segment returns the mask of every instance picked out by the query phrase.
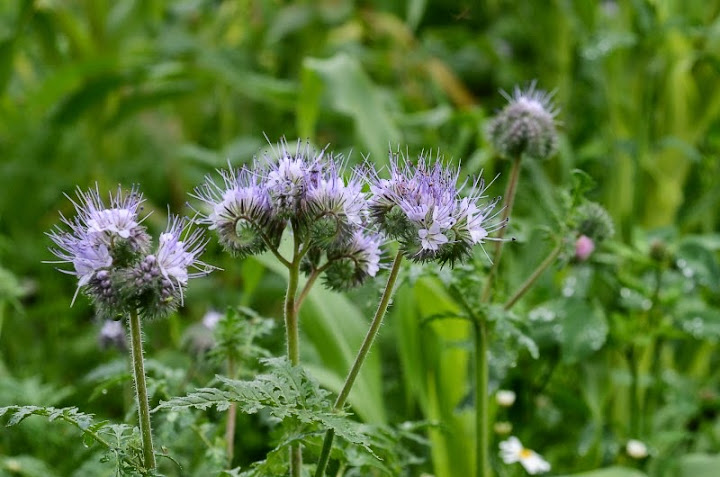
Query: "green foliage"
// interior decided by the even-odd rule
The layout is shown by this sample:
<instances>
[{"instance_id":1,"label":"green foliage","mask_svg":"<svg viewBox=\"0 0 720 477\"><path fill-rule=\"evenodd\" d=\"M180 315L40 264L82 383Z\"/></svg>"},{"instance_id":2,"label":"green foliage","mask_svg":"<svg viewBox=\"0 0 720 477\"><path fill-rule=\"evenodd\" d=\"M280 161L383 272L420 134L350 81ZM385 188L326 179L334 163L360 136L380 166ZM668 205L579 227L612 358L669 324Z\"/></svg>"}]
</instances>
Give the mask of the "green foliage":
<instances>
[{"instance_id":1,"label":"green foliage","mask_svg":"<svg viewBox=\"0 0 720 477\"><path fill-rule=\"evenodd\" d=\"M139 473L143 475L151 475L143 468L137 430L123 424L112 424L107 421L95 421L93 415L80 412L76 407L66 408L43 407L37 406L7 406L0 408L0 417L8 415L7 426L14 426L19 424L30 416L42 416L51 421L59 420L68 423L81 431L83 445L90 446L97 442L103 449L104 455L100 461L107 462L112 462L118 475L135 475ZM32 475L40 464L34 461L30 461L30 470L25 469L21 459L17 472L25 472L25 475Z\"/></svg>"}]
</instances>

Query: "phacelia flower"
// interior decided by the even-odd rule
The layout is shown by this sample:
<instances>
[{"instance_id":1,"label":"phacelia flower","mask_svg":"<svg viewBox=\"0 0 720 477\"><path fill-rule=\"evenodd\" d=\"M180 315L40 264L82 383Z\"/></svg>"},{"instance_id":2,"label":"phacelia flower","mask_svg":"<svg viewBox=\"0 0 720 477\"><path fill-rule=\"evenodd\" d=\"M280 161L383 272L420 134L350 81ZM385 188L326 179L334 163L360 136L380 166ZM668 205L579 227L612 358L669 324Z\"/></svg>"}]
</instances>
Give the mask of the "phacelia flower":
<instances>
[{"instance_id":1,"label":"phacelia flower","mask_svg":"<svg viewBox=\"0 0 720 477\"><path fill-rule=\"evenodd\" d=\"M214 330L218 323L225 315L215 310L208 310L205 314L202 319L202 326L209 330Z\"/></svg>"},{"instance_id":2,"label":"phacelia flower","mask_svg":"<svg viewBox=\"0 0 720 477\"><path fill-rule=\"evenodd\" d=\"M135 187L126 195L119 187L115 195L110 194L109 207L105 206L97 187L86 192L77 189L77 200L70 199L74 206L76 215L72 221L62 216L64 226L56 226L48 235L55 245L50 251L61 260L49 263L68 263L73 265L73 270L60 270L78 277L78 287L73 298L73 304L79 291L84 287L99 308L111 310L118 305L118 298L114 284L116 278L113 270L133 263L148 249L150 238L138 215L143 198Z\"/></svg>"},{"instance_id":3,"label":"phacelia flower","mask_svg":"<svg viewBox=\"0 0 720 477\"><path fill-rule=\"evenodd\" d=\"M380 268L381 249L382 239L380 235L368 233L357 230L348 244L342 248L331 250L327 256L328 264L325 271L324 282L327 287L336 290L342 290L362 284L369 277L374 277Z\"/></svg>"},{"instance_id":4,"label":"phacelia flower","mask_svg":"<svg viewBox=\"0 0 720 477\"><path fill-rule=\"evenodd\" d=\"M534 451L529 449L525 448L517 437L512 436L499 444L500 448L500 456L505 464L510 464L518 462L522 465L529 474L533 475L550 471L551 467L550 464Z\"/></svg>"},{"instance_id":5,"label":"phacelia flower","mask_svg":"<svg viewBox=\"0 0 720 477\"><path fill-rule=\"evenodd\" d=\"M507 106L491 120L487 129L489 136L497 151L504 156L512 158L519 158L524 154L532 158L543 159L548 157L554 153L557 147L556 110L551 101L553 95L536 89L536 85L533 81L525 91L515 87L512 96L506 93L502 93L508 101Z\"/></svg>"},{"instance_id":6,"label":"phacelia flower","mask_svg":"<svg viewBox=\"0 0 720 477\"><path fill-rule=\"evenodd\" d=\"M649 454L648 449L645 443L641 441L634 439L629 439L626 444L626 451L629 456L633 458L638 460L646 458Z\"/></svg>"},{"instance_id":7,"label":"phacelia flower","mask_svg":"<svg viewBox=\"0 0 720 477\"><path fill-rule=\"evenodd\" d=\"M270 194L275 214L286 219L298 217L301 213L301 208L311 184L319 179L319 174L326 166L325 153L324 149L315 155L307 142L303 148L301 141L297 142L295 152L291 152L286 141L282 140L278 150L270 154L264 154L261 161L256 161L256 168L264 180L264 185Z\"/></svg>"},{"instance_id":8,"label":"phacelia flower","mask_svg":"<svg viewBox=\"0 0 720 477\"><path fill-rule=\"evenodd\" d=\"M329 162L318 178L309 183L307 193L303 202L304 213L309 230L310 240L320 247L335 247L340 246L352 239L354 230L362 225L367 204L366 196L362 191L362 184L355 173L347 182L342 178L334 162Z\"/></svg>"},{"instance_id":9,"label":"phacelia flower","mask_svg":"<svg viewBox=\"0 0 720 477\"><path fill-rule=\"evenodd\" d=\"M122 321L118 321L108 319L104 321L98 335L98 340L101 348L105 349L113 347L123 350L127 348L127 344L126 340L125 331L123 327Z\"/></svg>"},{"instance_id":10,"label":"phacelia flower","mask_svg":"<svg viewBox=\"0 0 720 477\"><path fill-rule=\"evenodd\" d=\"M87 192L78 191L78 201L72 201L78 214L72 221L62 217L65 227L57 226L48 234L56 247L50 249L60 260L52 263L71 263L74 270L60 270L78 277L78 286L72 303L80 290L92 299L99 316L113 319L136 310L148 316L159 316L167 314L182 303L184 290L189 278L206 274L213 269L197 259L207 243L201 240L200 231L188 232L185 221L172 216L168 228L160 237L159 244L154 252L150 252L150 238L138 215L143 196L134 188L126 196L120 188L115 195L110 194L110 205L106 208L96 188Z\"/></svg>"},{"instance_id":11,"label":"phacelia flower","mask_svg":"<svg viewBox=\"0 0 720 477\"><path fill-rule=\"evenodd\" d=\"M506 407L511 407L514 403L516 399L516 393L511 390L501 390L496 391L496 401L499 406Z\"/></svg>"},{"instance_id":12,"label":"phacelia flower","mask_svg":"<svg viewBox=\"0 0 720 477\"><path fill-rule=\"evenodd\" d=\"M362 189L364 175L358 171L352 172L347 179L343 177L344 162L324 149L317 151L299 141L293 151L283 139L278 147L254 160L253 166L236 171L220 171L223 183L219 184L209 177L204 185L196 190L194 196L205 203L201 222L217 231L221 244L228 250L243 257L261 252L269 248L279 256L278 247L285 230L289 227L302 258L301 270L307 274L324 272L328 283L334 288L357 285L377 272L379 259L379 240L368 224L367 195Z\"/></svg>"},{"instance_id":13,"label":"phacelia flower","mask_svg":"<svg viewBox=\"0 0 720 477\"><path fill-rule=\"evenodd\" d=\"M189 230L189 221L171 215L166 231L160 234L158 247L155 253L146 255L129 273L129 280L125 287L125 293L128 300L150 318L165 316L184 303L184 293L189 279L207 275L214 268L198 259L208 241L203 239L199 229Z\"/></svg>"},{"instance_id":14,"label":"phacelia flower","mask_svg":"<svg viewBox=\"0 0 720 477\"><path fill-rule=\"evenodd\" d=\"M263 252L266 247L266 240L271 240L275 243L279 243L281 230L271 204L270 194L265 184L261 182L259 176L247 168L219 172L224 182L218 186L212 178L208 177L205 184L195 191L195 196L209 206L210 211L202 221L208 225L210 230L216 230L221 244L227 250L242 257Z\"/></svg>"},{"instance_id":15,"label":"phacelia flower","mask_svg":"<svg viewBox=\"0 0 720 477\"><path fill-rule=\"evenodd\" d=\"M486 188L484 181L480 178L466 188L467 182L457 186L459 171L446 168L438 159L432 162L421 156L415 166L398 154L392 154L389 167L390 179L381 178L378 173L372 173L370 179L369 215L371 219L386 235L399 241L407 257L418 262L433 261L453 264L466 258L472 253L472 247L485 241L491 233L503 227L506 223L493 220L498 216L494 211L500 197L484 203ZM465 197L460 196L462 189L468 189Z\"/></svg>"},{"instance_id":16,"label":"phacelia flower","mask_svg":"<svg viewBox=\"0 0 720 477\"><path fill-rule=\"evenodd\" d=\"M579 207L576 213L578 225L577 230L580 235L584 235L588 237L598 244L607 239L612 238L615 232L613 222L609 214L604 207L597 203L593 202L586 202Z\"/></svg>"},{"instance_id":17,"label":"phacelia flower","mask_svg":"<svg viewBox=\"0 0 720 477\"><path fill-rule=\"evenodd\" d=\"M595 249L595 245L593 240L585 235L580 235L577 239L575 243L575 256L577 260L582 261L587 260Z\"/></svg>"}]
</instances>

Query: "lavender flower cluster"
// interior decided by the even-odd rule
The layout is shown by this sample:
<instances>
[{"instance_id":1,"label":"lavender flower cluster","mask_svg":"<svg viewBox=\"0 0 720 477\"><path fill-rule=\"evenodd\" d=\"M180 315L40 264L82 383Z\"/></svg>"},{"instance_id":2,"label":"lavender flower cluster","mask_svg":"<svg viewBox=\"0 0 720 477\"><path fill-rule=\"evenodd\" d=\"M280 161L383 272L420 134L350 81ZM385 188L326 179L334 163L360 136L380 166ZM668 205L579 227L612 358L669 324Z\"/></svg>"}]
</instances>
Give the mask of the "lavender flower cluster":
<instances>
[{"instance_id":1,"label":"lavender flower cluster","mask_svg":"<svg viewBox=\"0 0 720 477\"><path fill-rule=\"evenodd\" d=\"M220 172L221 184L211 177L194 193L206 206L205 223L218 233L219 241L229 251L241 257L276 248L288 226L304 257L302 269L305 273L324 272L325 285L333 289L344 289L361 283L378 272L381 260L381 245L388 239L397 239L406 258L420 262L434 261L453 264L468 257L474 245L481 243L494 231L505 225L496 219L494 210L500 198L486 201L486 186L482 179L458 185L459 169L448 169L439 158L433 161L421 156L415 164L399 153L390 154L389 179L368 164L352 172L347 180L342 179L343 162L324 149L314 154L310 147L299 142L293 151L284 141L272 156L266 154L255 160L253 167Z\"/></svg>"},{"instance_id":2,"label":"lavender flower cluster","mask_svg":"<svg viewBox=\"0 0 720 477\"><path fill-rule=\"evenodd\" d=\"M404 256L415 262L435 261L452 265L469 257L475 245L491 239L490 234L504 226L506 222L497 220L495 210L500 198L488 199L483 179L459 183L459 168L449 169L438 157L434 160L422 155L414 163L400 153L391 153L388 170L377 170L367 163L344 177L345 162L325 149L316 151L300 142L292 149L282 140L278 148L255 159L252 166L218 171L220 179L209 177L192 195L202 202L199 221L215 231L224 249L237 256L244 257L270 250L288 266L297 266L308 275L322 276L327 288L342 290L360 284L380 271L383 243L396 239ZM74 204L77 214L73 220L63 219L64 227L57 227L49 234L56 247L51 250L62 262L72 264L73 270L65 271L78 277L78 288L93 300L101 316L113 318L137 310L150 317L166 315L182 303L184 291L190 278L207 274L213 268L198 259L206 244L197 228L190 232L187 219L172 216L155 249L139 214L144 199L135 187L125 195L119 188L106 206L96 188L87 192L78 190ZM293 259L285 259L279 248L283 236L291 237L294 248Z\"/></svg>"},{"instance_id":3,"label":"lavender flower cluster","mask_svg":"<svg viewBox=\"0 0 720 477\"><path fill-rule=\"evenodd\" d=\"M72 220L62 217L63 226L57 226L49 235L56 247L50 250L61 260L52 263L67 263L73 265L73 270L60 270L78 277L78 286L73 302L81 290L94 302L99 315L106 318L117 318L131 311L141 311L145 317L165 316L183 303L183 294L189 278L208 274L213 268L198 259L206 244L199 230L188 231L189 221L175 216L170 217L167 229L160 235L158 245L153 249L150 237L139 215L144 198L135 187L125 194L120 187L114 195L110 194L109 206L106 206L97 187L86 192L78 189L77 200L71 199L77 214Z\"/></svg>"}]
</instances>

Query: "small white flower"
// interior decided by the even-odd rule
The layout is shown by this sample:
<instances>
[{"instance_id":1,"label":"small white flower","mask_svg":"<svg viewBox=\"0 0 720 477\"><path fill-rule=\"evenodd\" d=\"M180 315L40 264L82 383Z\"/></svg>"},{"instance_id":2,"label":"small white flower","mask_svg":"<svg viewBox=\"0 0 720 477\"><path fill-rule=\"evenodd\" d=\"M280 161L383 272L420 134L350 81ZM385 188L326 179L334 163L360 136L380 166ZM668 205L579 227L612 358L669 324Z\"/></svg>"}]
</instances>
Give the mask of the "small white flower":
<instances>
[{"instance_id":1,"label":"small white flower","mask_svg":"<svg viewBox=\"0 0 720 477\"><path fill-rule=\"evenodd\" d=\"M496 401L500 406L505 407L511 407L514 403L516 399L516 393L511 390L501 390L496 391Z\"/></svg>"},{"instance_id":2,"label":"small white flower","mask_svg":"<svg viewBox=\"0 0 720 477\"><path fill-rule=\"evenodd\" d=\"M626 444L626 451L629 456L635 459L642 459L648 456L648 449L645 443L641 441L634 439L629 439Z\"/></svg>"},{"instance_id":3,"label":"small white flower","mask_svg":"<svg viewBox=\"0 0 720 477\"><path fill-rule=\"evenodd\" d=\"M426 250L438 250L438 247L443 244L448 242L448 238L440 231L440 226L438 223L434 223L427 229L421 229L417 232L421 240L422 248Z\"/></svg>"},{"instance_id":4,"label":"small white flower","mask_svg":"<svg viewBox=\"0 0 720 477\"><path fill-rule=\"evenodd\" d=\"M500 455L505 464L510 464L519 462L525 469L531 475L547 472L551 469L550 464L534 451L529 449L525 448L517 437L513 436L500 443Z\"/></svg>"}]
</instances>

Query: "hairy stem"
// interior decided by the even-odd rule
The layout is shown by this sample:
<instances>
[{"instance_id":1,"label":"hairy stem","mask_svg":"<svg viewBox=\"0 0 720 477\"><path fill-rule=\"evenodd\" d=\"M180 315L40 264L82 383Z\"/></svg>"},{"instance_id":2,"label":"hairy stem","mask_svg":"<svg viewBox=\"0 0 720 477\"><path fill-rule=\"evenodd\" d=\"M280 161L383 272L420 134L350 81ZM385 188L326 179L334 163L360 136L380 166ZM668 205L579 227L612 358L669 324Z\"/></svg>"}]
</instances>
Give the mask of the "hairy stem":
<instances>
[{"instance_id":1,"label":"hairy stem","mask_svg":"<svg viewBox=\"0 0 720 477\"><path fill-rule=\"evenodd\" d=\"M510 178L507 184L504 196L503 209L501 217L501 223L506 222L512 210L517 189L521 166L521 158L519 157L513 161ZM481 298L482 302L487 302L490 297L494 280L498 270L500 260L502 255L504 240L503 240L507 227L506 225L499 230L496 238L495 247L493 255L493 264L485 283Z\"/></svg>"},{"instance_id":2,"label":"hairy stem","mask_svg":"<svg viewBox=\"0 0 720 477\"><path fill-rule=\"evenodd\" d=\"M367 355L376 337L388 307L399 272L403 257L402 251L398 251L393 262L387 282L379 304L368 331L364 339L353 364L347 376L344 384L334 404L334 408L338 410L342 409L347 399ZM323 476L328 463L334 437L334 431L329 429L326 433L320 457L315 475L317 477Z\"/></svg>"},{"instance_id":3,"label":"hairy stem","mask_svg":"<svg viewBox=\"0 0 720 477\"><path fill-rule=\"evenodd\" d=\"M131 352L133 364L134 377L139 420L139 425L141 433L142 441L144 465L147 470L155 469L156 464L153 447L149 406L143 356L141 325L140 317L135 309L130 314L129 321L131 340Z\"/></svg>"},{"instance_id":4,"label":"hairy stem","mask_svg":"<svg viewBox=\"0 0 720 477\"><path fill-rule=\"evenodd\" d=\"M292 366L297 366L300 360L298 315L298 310L296 306L296 298L299 282L299 272L301 257L299 236L293 223L294 248L293 259L289 267L289 275L284 307L284 315L286 332L287 350L287 356ZM289 462L290 470L290 477L300 477L302 469L302 450L299 443L291 444L290 451L290 458Z\"/></svg>"},{"instance_id":5,"label":"hairy stem","mask_svg":"<svg viewBox=\"0 0 720 477\"><path fill-rule=\"evenodd\" d=\"M541 275L556 259L562 250L562 243L559 243L550 253L545 259L533 272L505 304L503 309L509 310L534 284Z\"/></svg>"},{"instance_id":6,"label":"hairy stem","mask_svg":"<svg viewBox=\"0 0 720 477\"><path fill-rule=\"evenodd\" d=\"M312 287L319 276L323 270L315 268L311 273L308 278L304 286L296 300L295 307L295 313L298 313L301 305L308 295Z\"/></svg>"},{"instance_id":7,"label":"hairy stem","mask_svg":"<svg viewBox=\"0 0 720 477\"><path fill-rule=\"evenodd\" d=\"M477 477L491 477L492 473L489 454L489 408L488 385L489 378L488 359L488 344L489 344L487 323L485 319L481 317L476 320L474 328L475 334L475 362L476 424L476 453L477 457L476 472Z\"/></svg>"}]
</instances>

